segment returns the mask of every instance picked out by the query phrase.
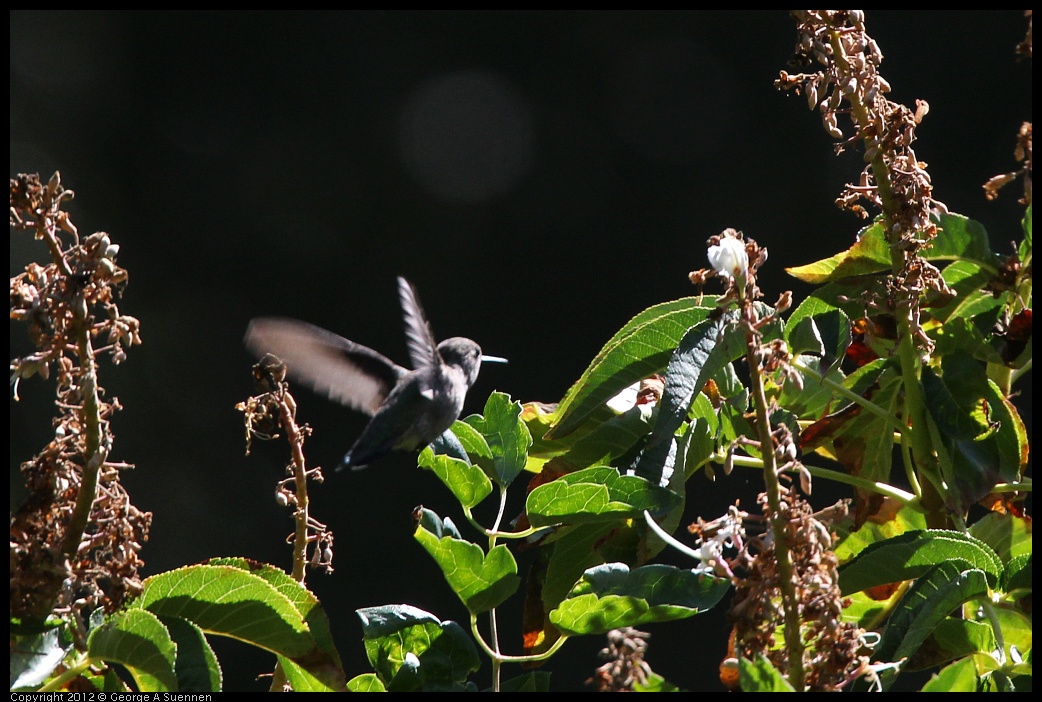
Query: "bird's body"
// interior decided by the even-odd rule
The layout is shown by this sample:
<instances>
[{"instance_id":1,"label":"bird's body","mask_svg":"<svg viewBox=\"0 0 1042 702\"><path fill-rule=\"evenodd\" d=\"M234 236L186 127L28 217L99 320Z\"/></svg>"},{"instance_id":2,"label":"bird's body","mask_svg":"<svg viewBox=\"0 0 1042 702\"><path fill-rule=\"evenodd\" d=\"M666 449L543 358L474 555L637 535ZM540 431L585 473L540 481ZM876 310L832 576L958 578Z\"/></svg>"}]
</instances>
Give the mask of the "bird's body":
<instances>
[{"instance_id":1,"label":"bird's body","mask_svg":"<svg viewBox=\"0 0 1042 702\"><path fill-rule=\"evenodd\" d=\"M361 469L392 450L417 450L426 446L447 430L460 415L468 389L476 380L482 360L503 361L499 358L482 355L480 347L469 339L458 337L436 343L413 287L403 278L398 277L399 293L403 310L412 369L403 368L374 350L307 323L285 318L259 318L251 321L245 339L246 347L259 356L270 352L285 362L289 376L337 402L371 415L372 419L344 458L343 465Z\"/></svg>"}]
</instances>

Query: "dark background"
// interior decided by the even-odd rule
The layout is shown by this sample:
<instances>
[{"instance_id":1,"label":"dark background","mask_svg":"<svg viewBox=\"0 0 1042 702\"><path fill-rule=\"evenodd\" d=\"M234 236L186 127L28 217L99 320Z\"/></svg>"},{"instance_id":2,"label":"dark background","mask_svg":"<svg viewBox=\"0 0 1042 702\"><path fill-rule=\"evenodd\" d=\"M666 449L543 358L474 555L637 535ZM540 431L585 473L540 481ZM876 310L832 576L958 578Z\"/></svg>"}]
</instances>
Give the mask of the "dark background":
<instances>
[{"instance_id":1,"label":"dark background","mask_svg":"<svg viewBox=\"0 0 1042 702\"><path fill-rule=\"evenodd\" d=\"M665 12L65 13L16 11L10 13L11 172L55 172L79 195L69 208L81 232L105 230L122 246L118 261L131 272L121 311L141 318L143 342L120 368L102 367L102 383L126 408L115 420L114 458L138 465L124 477L136 504L156 515L145 555L149 574L223 555L247 556L289 568L290 517L271 494L289 456L285 443L260 444L245 458L241 416L233 406L251 392L250 359L240 341L251 316L281 314L310 321L406 361L394 276L405 275L417 286L438 338L466 334L511 364L485 367L465 411L477 411L495 388L521 401L557 401L605 341L633 315L652 304L694 293L685 275L705 265L705 239L732 226L771 249L760 283L770 303L787 287L801 300L806 291L783 270L846 249L862 223L832 206L844 182L858 179L860 156L833 157L830 140L803 99L778 93L771 84L794 50L795 25L785 12ZM929 166L938 199L984 223L998 252L1020 235L1017 185L987 204L980 184L1013 166L1014 134L1031 115L1031 64L1013 55L1028 26L1021 12L868 12L866 26L886 56L882 68L897 101L931 103L915 151ZM408 456L396 456L363 472L333 475L314 491L314 514L336 533L335 573L307 580L326 606L349 677L367 670L355 608L404 602L465 623L466 613L411 535L410 510L419 503L463 521L445 489ZM652 627L648 659L655 670L688 689L720 690L714 671L727 645L721 612ZM310 464L332 467L360 432L366 418L299 389L300 418L316 430L306 449ZM53 388L35 379L22 383L10 431L13 500L18 492L17 466L47 442ZM690 486L688 517L717 517L734 498L752 499L760 477L740 471L713 484L698 476ZM228 689L263 689L272 658L232 642L217 642ZM579 690L596 665L596 637L572 642L549 664L555 689ZM12 236L11 275L45 254L38 241ZM519 653L517 610L507 606L501 617L505 651ZM25 351L25 331L12 325L12 355ZM488 660L476 680L488 684Z\"/></svg>"}]
</instances>

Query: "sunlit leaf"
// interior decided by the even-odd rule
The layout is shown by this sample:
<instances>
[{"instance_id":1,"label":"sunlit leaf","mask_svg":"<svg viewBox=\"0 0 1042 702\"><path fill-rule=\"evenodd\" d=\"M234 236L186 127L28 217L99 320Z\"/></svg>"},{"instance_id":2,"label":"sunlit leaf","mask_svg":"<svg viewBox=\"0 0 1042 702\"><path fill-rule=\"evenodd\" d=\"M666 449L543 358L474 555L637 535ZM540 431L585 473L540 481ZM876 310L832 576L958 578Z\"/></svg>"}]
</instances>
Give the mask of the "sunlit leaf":
<instances>
[{"instance_id":1,"label":"sunlit leaf","mask_svg":"<svg viewBox=\"0 0 1042 702\"><path fill-rule=\"evenodd\" d=\"M728 580L664 565L649 565L632 570L624 564L612 563L589 569L557 608L550 613L550 620L562 631L572 634L601 634L616 628L685 618L716 605L731 587Z\"/></svg>"},{"instance_id":2,"label":"sunlit leaf","mask_svg":"<svg viewBox=\"0 0 1042 702\"><path fill-rule=\"evenodd\" d=\"M509 550L503 545L496 546L487 554L477 545L453 536L437 536L420 523L413 535L434 559L441 569L449 585L471 612L480 613L495 607L513 594L521 583L517 573L517 564Z\"/></svg>"},{"instance_id":3,"label":"sunlit leaf","mask_svg":"<svg viewBox=\"0 0 1042 702\"><path fill-rule=\"evenodd\" d=\"M634 317L607 342L559 404L557 421L547 433L547 438L560 438L575 430L587 416L629 385L663 371L679 341L690 328L706 319L715 307L702 306L700 298L690 297L653 306Z\"/></svg>"},{"instance_id":4,"label":"sunlit leaf","mask_svg":"<svg viewBox=\"0 0 1042 702\"><path fill-rule=\"evenodd\" d=\"M646 510L657 513L669 510L679 502L679 495L637 476L623 476L612 466L597 466L569 474L538 487L529 494L526 505L529 522L534 526L548 526L560 523L576 523L619 520L639 516Z\"/></svg>"}]
</instances>

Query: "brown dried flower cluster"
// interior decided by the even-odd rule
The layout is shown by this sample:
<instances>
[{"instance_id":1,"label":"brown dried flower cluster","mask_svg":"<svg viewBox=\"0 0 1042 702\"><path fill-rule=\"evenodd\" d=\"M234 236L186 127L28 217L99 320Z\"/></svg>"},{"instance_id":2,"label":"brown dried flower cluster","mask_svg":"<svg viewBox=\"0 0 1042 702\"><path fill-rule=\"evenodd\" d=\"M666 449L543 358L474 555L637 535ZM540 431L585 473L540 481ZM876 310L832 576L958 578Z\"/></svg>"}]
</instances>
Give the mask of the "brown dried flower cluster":
<instances>
[{"instance_id":1,"label":"brown dried flower cluster","mask_svg":"<svg viewBox=\"0 0 1042 702\"><path fill-rule=\"evenodd\" d=\"M863 145L866 165L857 184L848 184L836 203L864 218L870 215L860 203L865 201L880 209L896 265L888 289L888 306L902 310L917 345L928 355L932 350L932 343L923 331L919 316L920 297L929 290L951 295L936 268L921 257L920 251L931 244L938 231L930 216L935 212L946 212L946 206L932 197L932 184L925 163L918 160L912 148L918 126L929 110L927 102L917 99L915 110L886 99L890 84L877 72L883 57L878 45L865 31L863 10L800 10L791 12L797 21L798 35L794 64L804 69L818 63L820 71L792 74L782 71L775 87L807 95L809 107L819 109L827 132L840 141L836 146L837 153L858 142ZM847 115L851 124L849 136L839 125L839 115Z\"/></svg>"},{"instance_id":2,"label":"brown dried flower cluster","mask_svg":"<svg viewBox=\"0 0 1042 702\"><path fill-rule=\"evenodd\" d=\"M586 681L587 687L598 692L632 692L635 684L644 684L652 672L650 667L644 660L649 634L630 627L610 630L607 635L608 645L599 652L599 658L608 661L596 670L594 676Z\"/></svg>"},{"instance_id":3,"label":"brown dried flower cluster","mask_svg":"<svg viewBox=\"0 0 1042 702\"><path fill-rule=\"evenodd\" d=\"M327 574L332 573L334 535L327 526L311 516L308 494L308 480L323 481L321 468L307 469L303 449L304 440L312 433L309 425L296 423L297 406L286 380L286 366L278 357L266 353L253 368L253 375L258 394L236 404L235 408L243 413L246 431L246 452L249 456L254 437L266 440L277 438L277 431L281 426L292 449L292 459L287 468L287 476L276 485L276 501L282 507L291 507L294 511L295 530L286 540L293 545L293 577L303 584L306 574L306 566L323 570Z\"/></svg>"},{"instance_id":4,"label":"brown dried flower cluster","mask_svg":"<svg viewBox=\"0 0 1042 702\"><path fill-rule=\"evenodd\" d=\"M18 381L36 374L47 380L55 373L58 415L54 421L55 437L38 455L21 466L29 498L11 518L10 562L11 566L10 595L12 617L36 619L63 612L83 613L101 605L111 612L142 588L137 572L143 563L138 554L147 538L152 516L133 506L119 481L120 470L131 466L107 460L114 444L109 420L120 407L117 399L106 401L96 375L96 358L107 353L115 364L125 359L125 348L141 342L138 319L121 314L115 301L128 274L114 262L119 248L103 233L95 233L81 240L67 213L60 208L74 195L63 188L57 173L44 185L36 175L21 175L10 182L10 224L14 230L31 231L48 246L51 262L46 265L32 263L10 282L11 318L25 322L36 351L11 361L11 380L17 400ZM100 338L104 346L93 347ZM67 246L62 237L73 239Z\"/></svg>"},{"instance_id":5,"label":"brown dried flower cluster","mask_svg":"<svg viewBox=\"0 0 1042 702\"><path fill-rule=\"evenodd\" d=\"M826 524L826 514L812 514L811 508L794 490L783 487L780 513L773 513L764 494L759 500L767 520L782 520L791 554L802 639L804 643L802 667L806 691L837 691L868 670L869 658L864 654L863 631L854 624L842 620L843 601L838 584L837 559L832 551L833 539ZM735 626L735 654L752 660L763 654L781 671L789 670L788 648L775 645L776 630L785 620L781 602L780 573L772 539L749 539L749 545L732 562L732 569L739 575L735 579L735 594L729 614ZM846 514L841 503L829 511L828 520Z\"/></svg>"}]
</instances>

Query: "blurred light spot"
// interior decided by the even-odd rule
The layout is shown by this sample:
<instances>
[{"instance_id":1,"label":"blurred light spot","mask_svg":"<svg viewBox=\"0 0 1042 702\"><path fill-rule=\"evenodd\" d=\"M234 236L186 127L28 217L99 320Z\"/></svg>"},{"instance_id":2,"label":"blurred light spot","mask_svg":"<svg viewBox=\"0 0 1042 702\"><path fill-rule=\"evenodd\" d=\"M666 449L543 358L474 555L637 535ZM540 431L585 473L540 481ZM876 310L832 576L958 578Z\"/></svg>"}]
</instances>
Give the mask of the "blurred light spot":
<instances>
[{"instance_id":1,"label":"blurred light spot","mask_svg":"<svg viewBox=\"0 0 1042 702\"><path fill-rule=\"evenodd\" d=\"M506 193L515 188L531 166L533 158L533 137L529 107L525 98L502 77L489 72L469 71L441 75L417 87L406 99L399 121L398 147L400 157L412 176L427 190L446 199L463 202L481 202Z\"/></svg>"}]
</instances>

